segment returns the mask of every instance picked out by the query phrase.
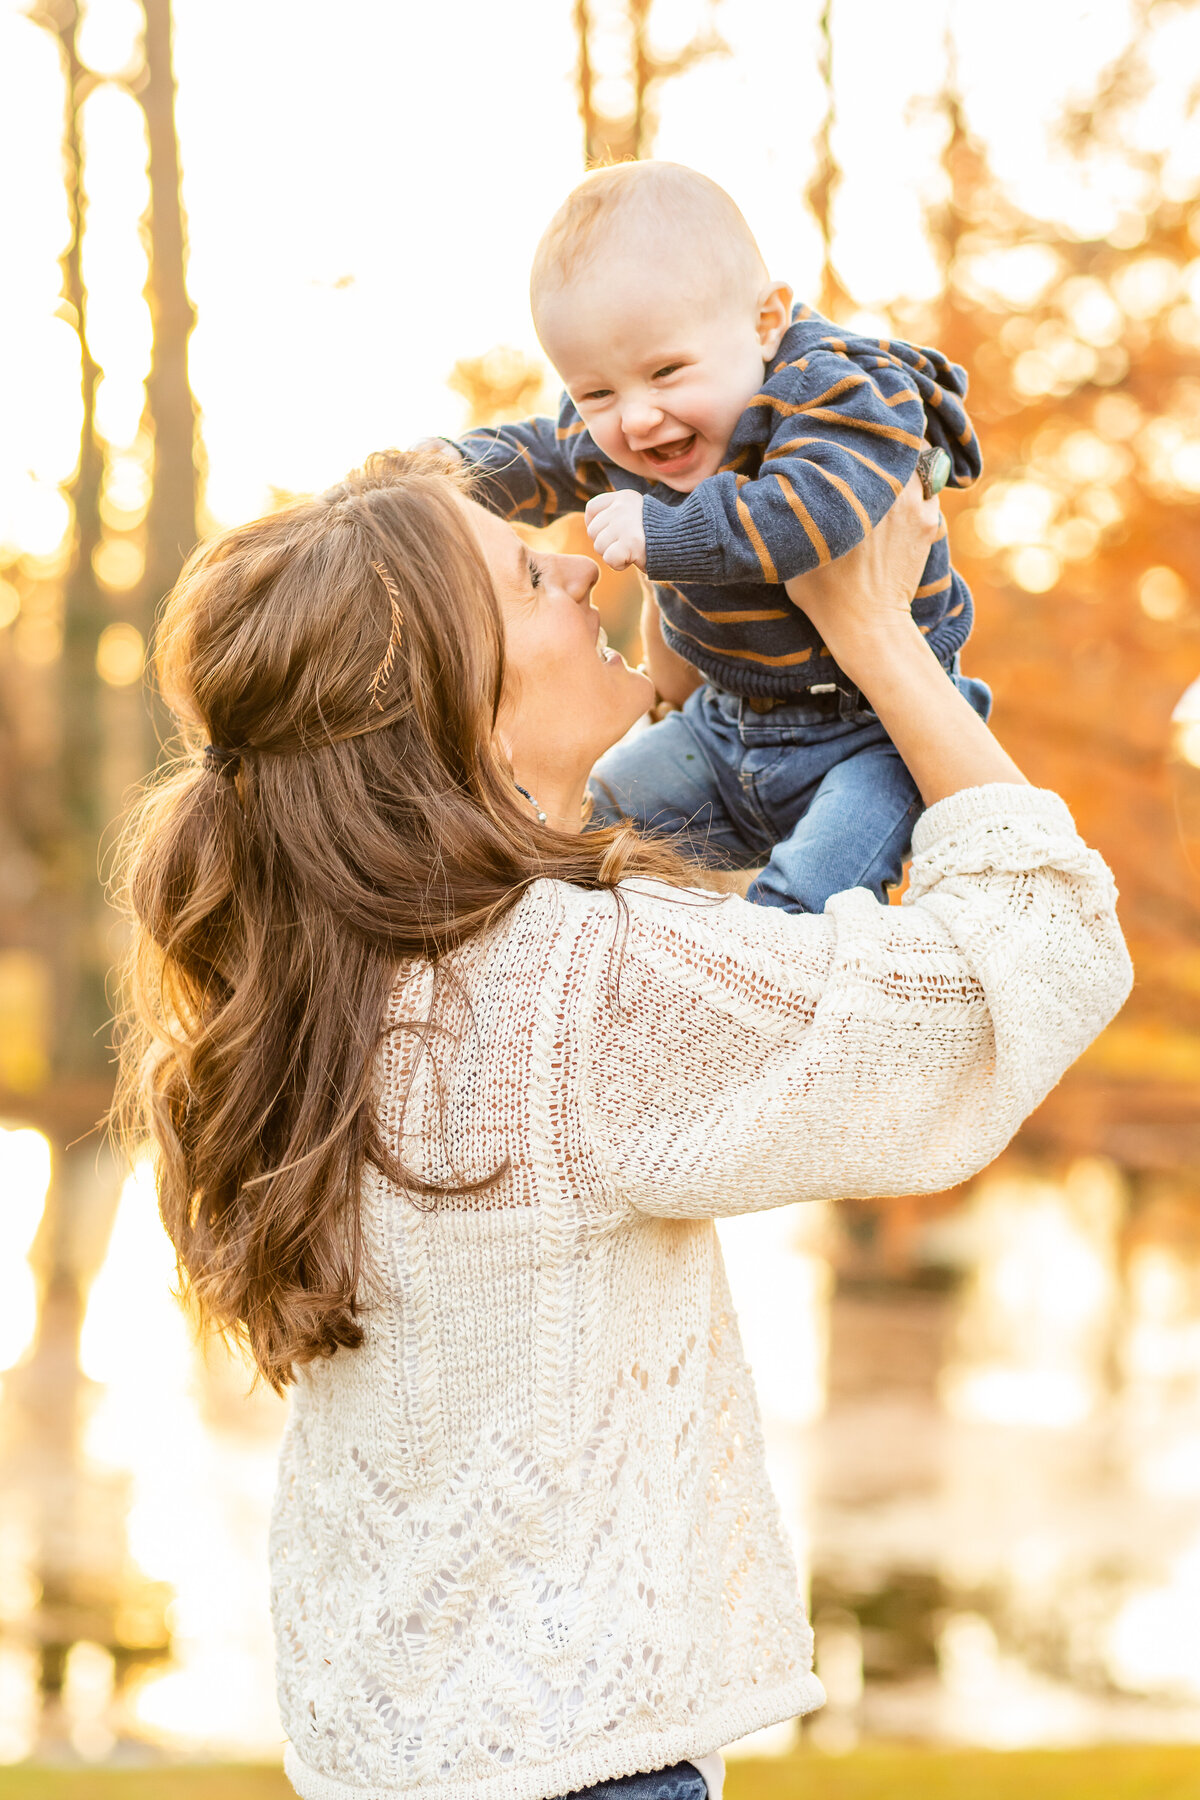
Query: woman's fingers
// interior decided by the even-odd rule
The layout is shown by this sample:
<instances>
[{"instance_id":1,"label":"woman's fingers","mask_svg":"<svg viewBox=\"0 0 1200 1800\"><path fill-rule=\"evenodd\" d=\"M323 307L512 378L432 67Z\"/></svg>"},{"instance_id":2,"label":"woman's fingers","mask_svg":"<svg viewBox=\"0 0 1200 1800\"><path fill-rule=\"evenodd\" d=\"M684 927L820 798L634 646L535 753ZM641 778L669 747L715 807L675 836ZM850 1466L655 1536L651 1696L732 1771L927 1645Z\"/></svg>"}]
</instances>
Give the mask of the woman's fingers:
<instances>
[{"instance_id":1,"label":"woman's fingers","mask_svg":"<svg viewBox=\"0 0 1200 1800\"><path fill-rule=\"evenodd\" d=\"M918 476L914 473L893 505L876 526L841 562L850 565L849 574L869 579L878 596L893 602L898 591L909 601L915 594L931 548L943 530L939 503L936 496L926 499Z\"/></svg>"},{"instance_id":2,"label":"woman's fingers","mask_svg":"<svg viewBox=\"0 0 1200 1800\"><path fill-rule=\"evenodd\" d=\"M841 649L851 653L857 636L899 616L911 626L911 602L921 580L931 546L941 534L942 524L937 498L925 499L918 476L914 474L885 516L853 549L833 562L787 583L788 596L808 615L836 659Z\"/></svg>"}]
</instances>

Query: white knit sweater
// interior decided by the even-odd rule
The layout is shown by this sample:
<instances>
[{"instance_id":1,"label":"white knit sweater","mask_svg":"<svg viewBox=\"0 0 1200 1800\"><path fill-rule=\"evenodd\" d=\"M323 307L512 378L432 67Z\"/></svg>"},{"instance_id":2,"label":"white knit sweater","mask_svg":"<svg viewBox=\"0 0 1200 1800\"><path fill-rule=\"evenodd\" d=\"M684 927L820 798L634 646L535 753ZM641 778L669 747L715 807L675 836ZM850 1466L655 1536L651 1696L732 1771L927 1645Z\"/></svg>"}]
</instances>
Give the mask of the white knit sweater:
<instances>
[{"instance_id":1,"label":"white knit sweater","mask_svg":"<svg viewBox=\"0 0 1200 1800\"><path fill-rule=\"evenodd\" d=\"M881 907L862 889L834 897L823 916L803 916L637 883L614 896L543 881L488 936L453 959L461 981L437 1000L460 1042L436 1038L419 1058L413 1033L393 1033L382 1056L382 1113L399 1141L409 1163L461 1183L510 1164L495 1191L420 1208L376 1177L365 1182L362 1210L376 1280L364 1346L299 1371L282 1458L271 1545L279 1692L290 1778L304 1800L546 1800L602 1779L672 1764L821 1703L797 1579L764 1470L760 1427L712 1219L797 1200L941 1190L983 1167L1121 1004L1131 979L1107 869L1081 842L1060 799L1028 788L997 786L966 791L930 809L917 827L909 906ZM424 1018L434 985L423 967L397 984L391 1019Z\"/></svg>"}]
</instances>

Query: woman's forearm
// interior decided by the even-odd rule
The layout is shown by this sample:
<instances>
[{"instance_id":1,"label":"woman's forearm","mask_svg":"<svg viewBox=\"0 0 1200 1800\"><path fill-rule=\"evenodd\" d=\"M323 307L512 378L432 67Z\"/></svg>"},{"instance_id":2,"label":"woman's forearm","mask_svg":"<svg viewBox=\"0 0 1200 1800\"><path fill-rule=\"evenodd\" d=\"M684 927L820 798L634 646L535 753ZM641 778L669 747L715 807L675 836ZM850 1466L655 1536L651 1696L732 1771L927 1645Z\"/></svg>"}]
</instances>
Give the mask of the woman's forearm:
<instances>
[{"instance_id":1,"label":"woman's forearm","mask_svg":"<svg viewBox=\"0 0 1200 1800\"><path fill-rule=\"evenodd\" d=\"M963 789L993 783L1023 783L1026 779L961 693L911 619L899 618L882 622L877 630L860 634L851 654L843 653L843 668L866 696L908 768L927 806Z\"/></svg>"}]
</instances>

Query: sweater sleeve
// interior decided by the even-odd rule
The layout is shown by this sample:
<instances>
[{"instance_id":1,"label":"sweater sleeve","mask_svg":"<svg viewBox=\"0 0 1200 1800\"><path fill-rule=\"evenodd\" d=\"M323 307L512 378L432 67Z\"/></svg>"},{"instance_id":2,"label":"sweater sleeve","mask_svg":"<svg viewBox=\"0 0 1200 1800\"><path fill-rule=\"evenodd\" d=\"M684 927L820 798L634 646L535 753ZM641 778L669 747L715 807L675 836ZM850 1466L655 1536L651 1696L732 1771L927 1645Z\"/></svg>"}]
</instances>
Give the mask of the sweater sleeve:
<instances>
[{"instance_id":1,"label":"sweater sleeve","mask_svg":"<svg viewBox=\"0 0 1200 1800\"><path fill-rule=\"evenodd\" d=\"M864 889L837 894L822 915L805 915L631 885L626 940L593 1015L583 1092L599 1160L609 1170L614 1198L642 1211L674 1217L720 1216L806 1199L873 1197L944 1189L983 1169L1120 1007L1130 987L1130 964L1116 918L1113 880L1100 858L1082 843L1060 798L1032 788L999 785L964 791L930 808L916 827L909 904L881 907Z\"/></svg>"},{"instance_id":2,"label":"sweater sleeve","mask_svg":"<svg viewBox=\"0 0 1200 1800\"><path fill-rule=\"evenodd\" d=\"M579 456L583 426L566 399L558 419L537 416L520 422L470 430L456 445L476 479L476 493L482 504L502 517L536 527L544 526L562 514L581 511L593 494L608 491L610 484L600 463Z\"/></svg>"},{"instance_id":3,"label":"sweater sleeve","mask_svg":"<svg viewBox=\"0 0 1200 1800\"><path fill-rule=\"evenodd\" d=\"M690 580L723 584L750 582L782 583L846 554L885 514L915 469L924 441L925 411L915 378L892 361L873 375L833 352L821 352L778 370L751 404L766 414L765 448L756 478L726 470L701 483L682 505L647 497L643 510L648 575L654 580Z\"/></svg>"}]
</instances>

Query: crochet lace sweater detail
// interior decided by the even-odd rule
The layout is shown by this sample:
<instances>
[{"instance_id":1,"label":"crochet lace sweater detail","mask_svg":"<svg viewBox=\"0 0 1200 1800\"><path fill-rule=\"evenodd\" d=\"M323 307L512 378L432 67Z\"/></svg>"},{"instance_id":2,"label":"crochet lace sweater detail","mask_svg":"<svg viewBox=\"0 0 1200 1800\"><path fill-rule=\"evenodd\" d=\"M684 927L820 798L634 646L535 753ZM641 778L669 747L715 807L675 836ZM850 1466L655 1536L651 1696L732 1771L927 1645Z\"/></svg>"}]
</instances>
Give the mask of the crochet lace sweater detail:
<instances>
[{"instance_id":1,"label":"crochet lace sweater detail","mask_svg":"<svg viewBox=\"0 0 1200 1800\"><path fill-rule=\"evenodd\" d=\"M1054 796L1018 787L977 788L933 807L918 824L908 906L883 908L861 889L837 896L815 917L641 883L613 895L539 882L487 938L460 951L436 1004L446 1034L389 1033L380 1056L381 1116L409 1165L460 1184L509 1165L494 1189L421 1207L373 1175L361 1202L371 1273L364 1345L297 1372L271 1533L272 1596L288 1774L303 1800L548 1800L602 1779L669 1765L821 1704L795 1568L766 1477L758 1416L712 1220L797 1200L941 1190L983 1167L1121 1004L1130 980L1109 874ZM434 994L431 971L416 966L397 981L389 1021L424 1019Z\"/></svg>"}]
</instances>

